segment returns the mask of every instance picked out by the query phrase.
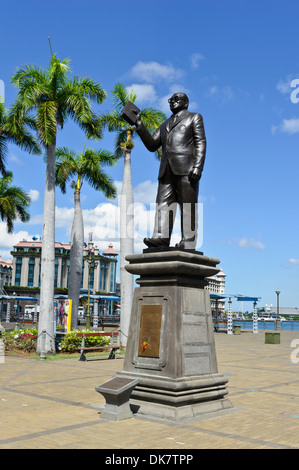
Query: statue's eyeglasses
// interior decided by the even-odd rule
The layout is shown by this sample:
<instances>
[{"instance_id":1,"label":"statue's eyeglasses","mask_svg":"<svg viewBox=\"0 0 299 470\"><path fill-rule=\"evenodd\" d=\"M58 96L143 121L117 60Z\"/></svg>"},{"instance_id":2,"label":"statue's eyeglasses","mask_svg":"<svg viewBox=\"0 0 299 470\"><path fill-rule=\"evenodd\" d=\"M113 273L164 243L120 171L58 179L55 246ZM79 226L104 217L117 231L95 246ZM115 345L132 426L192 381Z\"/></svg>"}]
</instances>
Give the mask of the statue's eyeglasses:
<instances>
[{"instance_id":1,"label":"statue's eyeglasses","mask_svg":"<svg viewBox=\"0 0 299 470\"><path fill-rule=\"evenodd\" d=\"M177 102L183 99L184 98L182 98L178 96L174 96L176 97L172 97L168 99L168 103L175 102Z\"/></svg>"}]
</instances>

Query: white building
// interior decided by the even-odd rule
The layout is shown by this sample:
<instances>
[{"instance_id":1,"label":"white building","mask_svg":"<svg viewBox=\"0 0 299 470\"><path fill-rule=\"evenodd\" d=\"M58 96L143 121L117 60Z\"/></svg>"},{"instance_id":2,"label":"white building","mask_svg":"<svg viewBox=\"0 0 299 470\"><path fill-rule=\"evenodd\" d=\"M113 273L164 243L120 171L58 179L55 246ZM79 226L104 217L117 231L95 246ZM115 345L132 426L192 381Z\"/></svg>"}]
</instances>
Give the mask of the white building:
<instances>
[{"instance_id":1,"label":"white building","mask_svg":"<svg viewBox=\"0 0 299 470\"><path fill-rule=\"evenodd\" d=\"M3 260L0 256L0 293L3 293L3 286L10 286L12 282L11 283L12 280L13 262L10 260L7 261Z\"/></svg>"},{"instance_id":2,"label":"white building","mask_svg":"<svg viewBox=\"0 0 299 470\"><path fill-rule=\"evenodd\" d=\"M214 276L207 278L208 282L208 286L206 286L206 290L207 288L211 293L215 293L221 295L221 294L225 295L225 282L226 274L224 274L222 269L220 269L219 273ZM218 300L218 307L219 313L224 312L225 308L225 299L221 300ZM216 305L215 300L211 299L211 308L212 312L216 310Z\"/></svg>"},{"instance_id":3,"label":"white building","mask_svg":"<svg viewBox=\"0 0 299 470\"><path fill-rule=\"evenodd\" d=\"M18 287L40 287L41 265L41 255L42 241L23 241L14 245L14 249L11 253L13 257L12 270L12 285ZM98 292L115 293L116 289L116 266L118 253L113 249L113 245L109 244L108 249L94 257L95 263L92 264L90 275L90 285L91 291ZM70 257L70 244L55 242L55 275L54 288L68 288ZM88 289L88 264L86 260L87 248L86 243L83 248L84 255L81 285L81 289Z\"/></svg>"}]
</instances>

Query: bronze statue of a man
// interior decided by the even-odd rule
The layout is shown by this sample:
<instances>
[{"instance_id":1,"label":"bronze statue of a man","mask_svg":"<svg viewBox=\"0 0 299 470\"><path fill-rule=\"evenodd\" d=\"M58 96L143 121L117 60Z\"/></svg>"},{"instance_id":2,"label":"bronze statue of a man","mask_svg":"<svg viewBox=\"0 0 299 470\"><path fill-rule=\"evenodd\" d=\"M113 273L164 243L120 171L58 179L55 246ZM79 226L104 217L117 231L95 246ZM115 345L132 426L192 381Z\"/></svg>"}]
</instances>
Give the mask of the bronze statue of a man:
<instances>
[{"instance_id":1,"label":"bronze statue of a man","mask_svg":"<svg viewBox=\"0 0 299 470\"><path fill-rule=\"evenodd\" d=\"M145 238L144 243L149 247L165 247L169 246L175 215L175 207L179 204L181 216L181 240L175 247L185 249L195 249L197 234L197 206L199 183L203 169L206 151L206 139L202 116L198 113L188 112L189 100L185 93L176 93L169 99L170 109L173 114L153 134L149 133L138 115L136 122L136 130L148 150L153 152L162 147L162 154L158 178L159 182L156 201L157 205L154 230L151 238Z\"/></svg>"}]
</instances>

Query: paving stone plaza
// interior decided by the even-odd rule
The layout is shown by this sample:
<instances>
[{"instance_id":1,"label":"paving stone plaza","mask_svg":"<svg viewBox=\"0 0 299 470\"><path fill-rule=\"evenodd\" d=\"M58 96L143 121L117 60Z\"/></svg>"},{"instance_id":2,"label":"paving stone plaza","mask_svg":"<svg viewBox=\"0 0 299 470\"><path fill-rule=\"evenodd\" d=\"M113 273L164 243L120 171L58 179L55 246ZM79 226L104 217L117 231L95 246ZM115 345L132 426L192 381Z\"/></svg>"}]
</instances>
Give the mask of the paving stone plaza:
<instances>
[{"instance_id":1,"label":"paving stone plaza","mask_svg":"<svg viewBox=\"0 0 299 470\"><path fill-rule=\"evenodd\" d=\"M114 360L99 358L81 362L76 359L54 360L37 360L6 356L4 363L0 363L0 414L1 418L0 449L130 449L175 449L182 452L192 449L299 449L299 369L298 332L281 331L280 344L265 344L265 332L260 331L257 335L246 329L239 335L228 335L224 332L215 333L219 372L228 376L228 397L235 407L224 414L204 419L191 419L178 424L159 423L134 417L117 422L100 419L100 410L104 403L103 396L95 391L95 387L109 379L123 368L123 357L118 357ZM298 346L294 347L297 339Z\"/></svg>"}]
</instances>

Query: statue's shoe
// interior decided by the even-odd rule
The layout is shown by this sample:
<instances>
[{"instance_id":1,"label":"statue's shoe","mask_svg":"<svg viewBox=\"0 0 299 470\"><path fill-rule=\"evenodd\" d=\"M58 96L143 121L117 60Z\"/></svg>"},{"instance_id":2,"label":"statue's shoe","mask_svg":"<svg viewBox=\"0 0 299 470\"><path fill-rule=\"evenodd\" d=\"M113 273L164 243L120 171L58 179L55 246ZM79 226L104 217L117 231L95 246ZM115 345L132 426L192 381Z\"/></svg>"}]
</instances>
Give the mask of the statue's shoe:
<instances>
[{"instance_id":1,"label":"statue's shoe","mask_svg":"<svg viewBox=\"0 0 299 470\"><path fill-rule=\"evenodd\" d=\"M160 247L169 247L169 240L161 238L144 238L144 244L148 246L149 248Z\"/></svg>"},{"instance_id":2,"label":"statue's shoe","mask_svg":"<svg viewBox=\"0 0 299 470\"><path fill-rule=\"evenodd\" d=\"M182 249L195 249L194 242L194 240L182 240L174 246L177 248Z\"/></svg>"}]
</instances>

